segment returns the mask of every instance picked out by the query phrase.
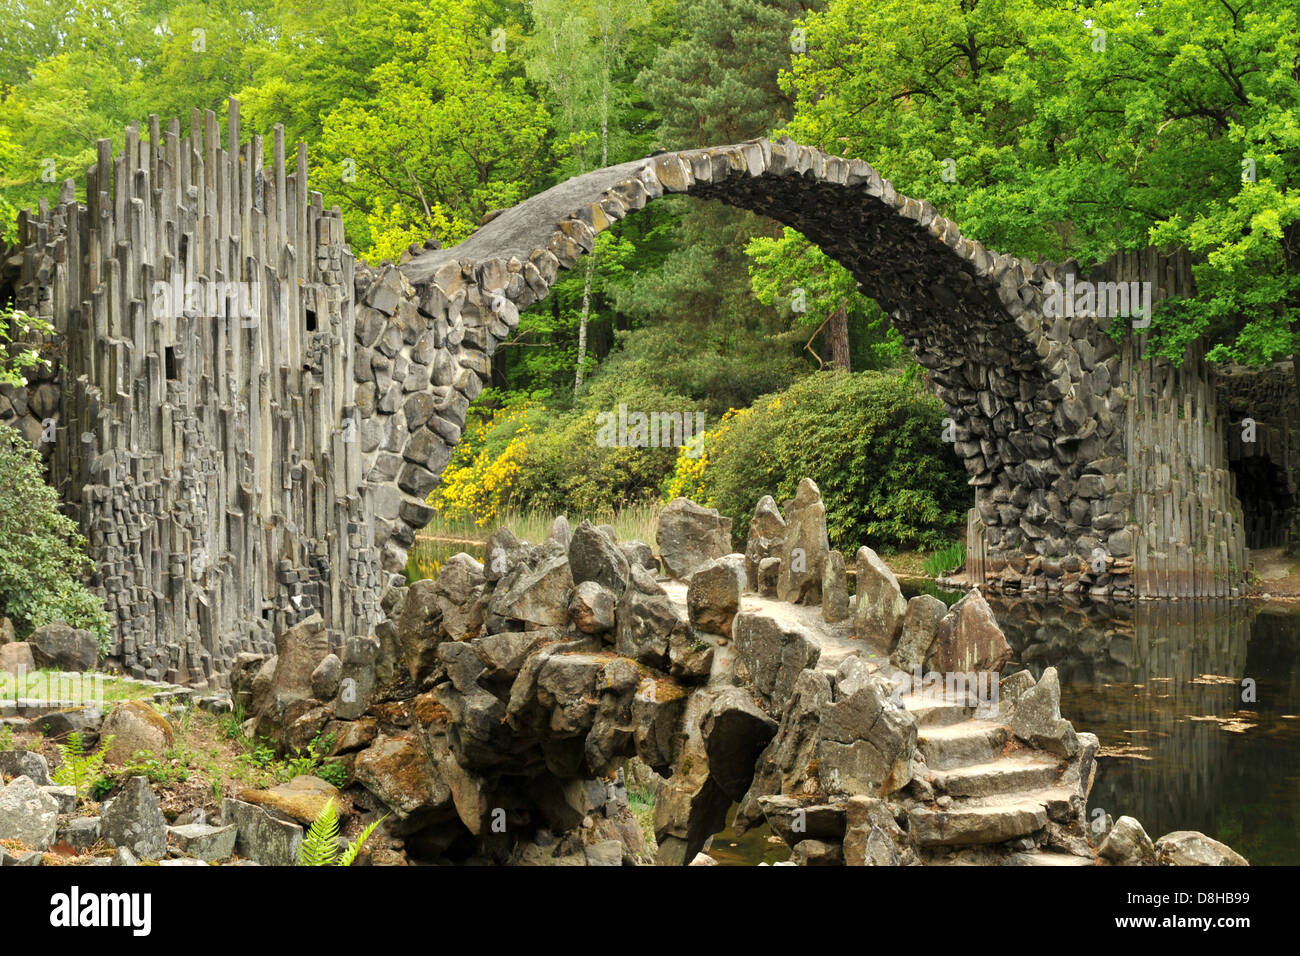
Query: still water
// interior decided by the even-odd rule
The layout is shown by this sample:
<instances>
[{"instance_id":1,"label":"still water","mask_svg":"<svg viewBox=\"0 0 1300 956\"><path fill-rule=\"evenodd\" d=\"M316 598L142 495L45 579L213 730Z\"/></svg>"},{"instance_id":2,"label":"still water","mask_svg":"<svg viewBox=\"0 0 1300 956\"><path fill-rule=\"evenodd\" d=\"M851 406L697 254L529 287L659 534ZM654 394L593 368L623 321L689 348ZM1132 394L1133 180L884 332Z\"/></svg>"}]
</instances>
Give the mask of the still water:
<instances>
[{"instance_id":1,"label":"still water","mask_svg":"<svg viewBox=\"0 0 1300 956\"><path fill-rule=\"evenodd\" d=\"M1231 846L1256 865L1300 864L1300 608L1240 602L1141 602L1129 609L990 601L1016 655L1007 673L1022 665L1038 676L1048 666L1056 666L1062 684L1062 715L1100 739L1102 751L1088 810L1136 816L1153 839L1175 829L1199 830Z\"/></svg>"}]
</instances>

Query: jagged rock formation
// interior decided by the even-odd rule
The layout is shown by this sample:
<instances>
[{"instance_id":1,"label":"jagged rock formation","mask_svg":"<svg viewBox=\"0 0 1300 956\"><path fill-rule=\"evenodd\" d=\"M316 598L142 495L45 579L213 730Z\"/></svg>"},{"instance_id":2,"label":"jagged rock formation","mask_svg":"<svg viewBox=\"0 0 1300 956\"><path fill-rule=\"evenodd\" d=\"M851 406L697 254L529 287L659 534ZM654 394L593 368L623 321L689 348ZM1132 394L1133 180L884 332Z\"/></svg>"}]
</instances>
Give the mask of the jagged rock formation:
<instances>
[{"instance_id":1,"label":"jagged rock formation","mask_svg":"<svg viewBox=\"0 0 1300 956\"><path fill-rule=\"evenodd\" d=\"M1105 833L1084 826L1098 743L1062 718L1056 672L999 674L1011 651L977 590L949 609L914 598L894 636L854 635L853 619L875 620L865 603L896 604L887 588L860 589L854 614L827 624L819 607L762 597L745 586L746 557L738 552L702 563L684 582L660 577L628 559L608 528L558 522L549 539L535 546L501 535L495 573L464 554L448 561L439 577L399 590L378 630L364 678L317 679L331 655L315 617L282 634L275 658L244 657L235 680L236 702L249 706L251 731L294 746L328 732L356 780L354 803L391 815L388 834L402 840L407 858L557 865L646 863L652 859L628 810L622 766L631 757L663 776L653 808L657 864L687 865L737 806L738 828L765 822L790 845L794 861L808 865L945 863L1092 864ZM913 674L889 664L891 652L919 662ZM813 516L819 500L812 485L800 507ZM352 717L341 715L350 688Z\"/></svg>"}]
</instances>

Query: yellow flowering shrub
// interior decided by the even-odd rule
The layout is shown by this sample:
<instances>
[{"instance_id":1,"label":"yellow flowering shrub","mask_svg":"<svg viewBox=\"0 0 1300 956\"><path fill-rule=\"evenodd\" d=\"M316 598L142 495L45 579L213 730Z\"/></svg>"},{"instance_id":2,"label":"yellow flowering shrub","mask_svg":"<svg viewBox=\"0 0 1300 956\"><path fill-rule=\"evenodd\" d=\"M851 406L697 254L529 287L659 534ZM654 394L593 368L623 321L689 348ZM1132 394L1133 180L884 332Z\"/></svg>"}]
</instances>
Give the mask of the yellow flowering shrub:
<instances>
[{"instance_id":1,"label":"yellow flowering shrub","mask_svg":"<svg viewBox=\"0 0 1300 956\"><path fill-rule=\"evenodd\" d=\"M529 417L545 410L534 402L526 401L509 405L495 411L491 417L466 431L443 473L441 482L428 496L428 504L447 520L471 520L478 526L486 525L510 507L513 492L522 472L529 445L535 434Z\"/></svg>"}]
</instances>

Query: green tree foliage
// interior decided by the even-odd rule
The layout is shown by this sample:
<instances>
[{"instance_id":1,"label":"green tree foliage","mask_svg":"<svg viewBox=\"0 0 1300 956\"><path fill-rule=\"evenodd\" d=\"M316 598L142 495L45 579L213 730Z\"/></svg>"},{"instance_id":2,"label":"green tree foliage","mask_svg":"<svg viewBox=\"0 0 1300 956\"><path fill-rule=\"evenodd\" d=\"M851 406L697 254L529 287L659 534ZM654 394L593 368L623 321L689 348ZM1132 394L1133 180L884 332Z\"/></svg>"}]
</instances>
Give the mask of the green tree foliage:
<instances>
[{"instance_id":1,"label":"green tree foliage","mask_svg":"<svg viewBox=\"0 0 1300 956\"><path fill-rule=\"evenodd\" d=\"M341 199L350 241L364 249L373 243L383 257L391 257L408 242L433 236L450 246L469 234L488 211L513 206L533 192L549 155L547 108L530 92L523 74L520 24L499 19L500 10L475 0L438 0L422 6L392 37L395 56L371 73L377 92L367 99L346 99L326 117L315 168L317 181Z\"/></svg>"},{"instance_id":2,"label":"green tree foliage","mask_svg":"<svg viewBox=\"0 0 1300 956\"><path fill-rule=\"evenodd\" d=\"M807 375L788 390L765 398L719 423L705 438L703 455L695 459L683 452L668 492L705 503L733 519L733 533L743 539L759 497L769 493L779 502L792 498L802 477L811 477L820 487L827 510L827 527L832 546L851 555L861 544L877 548L944 546L963 517L968 501L963 470L950 445L941 440L943 411L941 403L901 377L873 371L849 374L836 370Z\"/></svg>"},{"instance_id":3,"label":"green tree foliage","mask_svg":"<svg viewBox=\"0 0 1300 956\"><path fill-rule=\"evenodd\" d=\"M59 512L58 494L44 481L41 457L10 425L0 425L0 610L13 620L20 635L44 624L61 620L74 627L89 630L100 638L102 651L109 632L109 619L101 600L87 589L80 576L91 569L85 553L85 541L71 520Z\"/></svg>"},{"instance_id":4,"label":"green tree foliage","mask_svg":"<svg viewBox=\"0 0 1300 956\"><path fill-rule=\"evenodd\" d=\"M880 307L857 291L857 282L846 269L796 230L786 227L780 239L760 237L751 240L745 250L751 259L750 272L752 288L757 299L767 305L780 304L791 310L797 324L819 331L838 321L854 318L868 333L865 367L878 369L897 366L905 360L905 349L901 335L890 324ZM829 355L816 353L820 363L829 363ZM863 367L860 360L852 367Z\"/></svg>"},{"instance_id":5,"label":"green tree foliage","mask_svg":"<svg viewBox=\"0 0 1300 956\"><path fill-rule=\"evenodd\" d=\"M1187 0L1109 0L1081 5L1045 0L955 5L947 0L840 0L807 18L808 50L783 77L783 86L798 102L787 131L797 140L866 159L882 169L902 191L930 199L968 233L1007 253L1091 262L1151 243L1183 244L1202 254L1196 300L1158 314L1148 345L1178 361L1189 341L1205 336L1215 357L1263 361L1295 349L1297 313L1296 105L1300 94L1300 27L1295 6L1258 0L1213 4Z\"/></svg>"}]
</instances>

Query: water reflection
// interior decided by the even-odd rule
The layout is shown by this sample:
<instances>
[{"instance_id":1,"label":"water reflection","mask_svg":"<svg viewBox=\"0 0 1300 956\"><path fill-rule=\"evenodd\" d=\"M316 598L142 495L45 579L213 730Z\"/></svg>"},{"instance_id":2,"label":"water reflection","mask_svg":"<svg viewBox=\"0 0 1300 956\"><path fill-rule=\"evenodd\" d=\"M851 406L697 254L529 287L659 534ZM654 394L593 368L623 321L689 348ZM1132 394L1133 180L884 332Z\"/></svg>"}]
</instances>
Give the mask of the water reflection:
<instances>
[{"instance_id":1,"label":"water reflection","mask_svg":"<svg viewBox=\"0 0 1300 956\"><path fill-rule=\"evenodd\" d=\"M1229 844L1257 864L1300 864L1300 614L1243 602L1142 602L1125 607L989 599L1017 656L1008 671L1021 664L1037 676L1048 666L1056 666L1062 682L1062 713L1079 728L1098 734L1103 750L1090 807L1139 818L1153 838L1175 829L1197 829Z\"/></svg>"}]
</instances>

